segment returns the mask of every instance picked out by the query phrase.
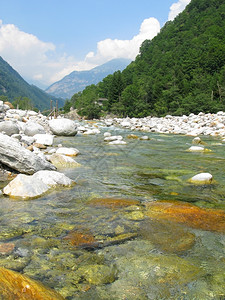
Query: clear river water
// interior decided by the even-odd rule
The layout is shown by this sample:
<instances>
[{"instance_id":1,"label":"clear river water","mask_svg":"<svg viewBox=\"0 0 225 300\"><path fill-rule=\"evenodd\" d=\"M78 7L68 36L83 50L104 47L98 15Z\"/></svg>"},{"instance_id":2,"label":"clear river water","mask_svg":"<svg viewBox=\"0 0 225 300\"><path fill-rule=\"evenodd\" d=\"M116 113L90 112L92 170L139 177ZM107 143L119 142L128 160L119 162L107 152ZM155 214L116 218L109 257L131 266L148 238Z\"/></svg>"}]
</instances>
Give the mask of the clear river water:
<instances>
[{"instance_id":1,"label":"clear river water","mask_svg":"<svg viewBox=\"0 0 225 300\"><path fill-rule=\"evenodd\" d=\"M96 135L55 138L55 144L61 144L66 147L76 147L81 153L74 159L82 165L77 168L59 170L77 182L72 188L56 189L40 198L27 201L15 200L2 196L0 200L0 243L12 243L16 246L11 253L0 255L0 266L15 270L42 282L46 286L53 288L67 299L139 299L199 299L225 299L225 255L224 216L210 220L211 214L215 211L225 210L225 146L219 138L201 137L210 152L196 153L186 151L192 144L193 137L152 133L134 132L122 129L101 127L101 134ZM151 203L189 203L191 209L195 207L199 208L191 220L171 218L152 213ZM210 172L213 176L213 184L197 186L188 183L188 179L201 172ZM123 136L128 145L108 145L104 140L104 131L109 131L113 134ZM150 140L127 138L130 133L139 136L148 135Z\"/></svg>"}]
</instances>

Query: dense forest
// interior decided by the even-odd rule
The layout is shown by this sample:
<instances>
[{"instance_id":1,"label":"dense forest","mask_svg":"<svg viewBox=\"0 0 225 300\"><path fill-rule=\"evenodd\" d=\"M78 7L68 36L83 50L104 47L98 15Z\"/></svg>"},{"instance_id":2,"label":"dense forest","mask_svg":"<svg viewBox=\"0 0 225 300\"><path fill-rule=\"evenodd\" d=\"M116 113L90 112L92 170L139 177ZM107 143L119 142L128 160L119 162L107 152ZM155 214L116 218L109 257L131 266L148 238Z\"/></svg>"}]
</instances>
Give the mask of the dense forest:
<instances>
[{"instance_id":1,"label":"dense forest","mask_svg":"<svg viewBox=\"0 0 225 300\"><path fill-rule=\"evenodd\" d=\"M64 105L64 100L55 98L44 92L44 91L33 85L28 84L4 59L0 55L0 100L7 101L11 102L17 105L18 104L20 109L25 109L29 108L40 110L50 109L50 101L53 100L54 102L58 101L59 107Z\"/></svg>"},{"instance_id":2,"label":"dense forest","mask_svg":"<svg viewBox=\"0 0 225 300\"><path fill-rule=\"evenodd\" d=\"M215 112L225 109L225 0L192 0L183 12L178 15L174 21L168 21L154 39L144 41L140 48L140 53L132 63L122 72L118 71L106 77L96 85L89 86L83 91L72 96L71 100L67 100L64 108L67 112L71 106L78 109L79 113L90 118L97 118L103 113L112 113L119 116L142 117L148 115L162 116L166 114L180 115L192 113L207 112ZM107 98L103 105L99 105L99 98Z\"/></svg>"}]
</instances>

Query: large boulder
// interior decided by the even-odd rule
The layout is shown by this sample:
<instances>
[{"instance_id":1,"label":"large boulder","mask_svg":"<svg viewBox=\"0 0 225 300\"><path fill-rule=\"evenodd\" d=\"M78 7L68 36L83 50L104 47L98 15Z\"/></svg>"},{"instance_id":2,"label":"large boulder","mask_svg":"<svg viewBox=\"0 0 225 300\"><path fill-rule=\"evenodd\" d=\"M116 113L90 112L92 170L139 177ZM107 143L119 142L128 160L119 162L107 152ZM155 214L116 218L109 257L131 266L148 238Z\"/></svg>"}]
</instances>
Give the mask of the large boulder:
<instances>
[{"instance_id":1,"label":"large boulder","mask_svg":"<svg viewBox=\"0 0 225 300\"><path fill-rule=\"evenodd\" d=\"M44 171L39 171L32 175L33 176L28 175L20 174L15 178L3 189L3 193L11 197L27 199L32 198L37 198L45 193L53 187L60 186L72 186L75 182L63 174L55 171L51 171L43 170Z\"/></svg>"},{"instance_id":2,"label":"large boulder","mask_svg":"<svg viewBox=\"0 0 225 300\"><path fill-rule=\"evenodd\" d=\"M76 135L77 131L77 127L75 122L72 120L64 118L60 119L53 119L49 121L49 125L51 130L53 133L54 134L60 136L72 136Z\"/></svg>"},{"instance_id":3,"label":"large boulder","mask_svg":"<svg viewBox=\"0 0 225 300\"><path fill-rule=\"evenodd\" d=\"M16 139L0 133L0 162L5 165L9 167L22 173L28 174L32 174L40 170L55 170L56 168L50 163L48 161L33 153L21 146L20 142Z\"/></svg>"},{"instance_id":4,"label":"large boulder","mask_svg":"<svg viewBox=\"0 0 225 300\"><path fill-rule=\"evenodd\" d=\"M45 134L45 130L43 126L37 123L32 121L28 121L26 124L24 132L25 135L29 136L33 136L37 134Z\"/></svg>"},{"instance_id":5,"label":"large boulder","mask_svg":"<svg viewBox=\"0 0 225 300\"><path fill-rule=\"evenodd\" d=\"M2 121L4 122L0 122L0 132L4 132L6 134L10 136L14 134L18 134L19 132L19 128L16 122L10 121Z\"/></svg>"}]
</instances>

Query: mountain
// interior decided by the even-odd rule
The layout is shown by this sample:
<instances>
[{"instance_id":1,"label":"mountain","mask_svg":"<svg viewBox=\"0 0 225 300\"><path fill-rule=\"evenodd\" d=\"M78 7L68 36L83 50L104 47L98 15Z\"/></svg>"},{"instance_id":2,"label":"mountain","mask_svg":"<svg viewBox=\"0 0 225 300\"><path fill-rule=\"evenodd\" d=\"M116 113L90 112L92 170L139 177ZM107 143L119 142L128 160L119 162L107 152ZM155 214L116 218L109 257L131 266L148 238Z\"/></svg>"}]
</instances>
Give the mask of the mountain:
<instances>
[{"instance_id":1,"label":"mountain","mask_svg":"<svg viewBox=\"0 0 225 300\"><path fill-rule=\"evenodd\" d=\"M59 81L53 84L45 90L48 93L57 97L66 98L70 98L76 93L83 90L87 86L92 84L96 84L108 75L113 73L118 70L122 70L132 61L128 59L124 59L114 59L104 64L94 68L88 71L74 71Z\"/></svg>"},{"instance_id":2,"label":"mountain","mask_svg":"<svg viewBox=\"0 0 225 300\"><path fill-rule=\"evenodd\" d=\"M64 100L53 97L37 87L29 84L21 77L17 71L15 71L0 55L0 95L7 96L10 102L13 102L16 97L26 97L30 99L34 107L42 111L50 108L50 100L58 101L58 106L60 107L64 105Z\"/></svg>"},{"instance_id":3,"label":"mountain","mask_svg":"<svg viewBox=\"0 0 225 300\"><path fill-rule=\"evenodd\" d=\"M213 113L221 110L225 111L225 0L192 0L182 13L181 13L172 21L167 22L161 30L159 34L151 40L144 41L140 48L140 52L136 59L123 70L121 74L116 73L103 79L101 83L96 86L95 94L102 98L108 98L107 111L122 116L135 116L142 117L148 115L155 115L162 116L168 114L179 115L203 112L209 112ZM85 108L83 102L90 106L90 95L86 89L81 95L76 97L75 103L70 103L77 108Z\"/></svg>"}]
</instances>

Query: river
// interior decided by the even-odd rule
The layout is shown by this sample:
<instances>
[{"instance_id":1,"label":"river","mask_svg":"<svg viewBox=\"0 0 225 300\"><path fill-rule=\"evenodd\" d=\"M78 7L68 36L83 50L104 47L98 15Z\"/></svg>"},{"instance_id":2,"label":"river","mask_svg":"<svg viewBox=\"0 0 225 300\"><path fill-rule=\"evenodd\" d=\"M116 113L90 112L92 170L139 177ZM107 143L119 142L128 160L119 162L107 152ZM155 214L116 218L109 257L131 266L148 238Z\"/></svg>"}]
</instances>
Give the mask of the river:
<instances>
[{"instance_id":1,"label":"river","mask_svg":"<svg viewBox=\"0 0 225 300\"><path fill-rule=\"evenodd\" d=\"M81 153L76 159L82 166L74 169L59 170L77 182L73 188L55 189L41 198L27 201L13 200L6 197L0 197L0 241L14 244L13 252L0 256L0 265L23 273L58 291L67 299L161 299L203 299L216 299L221 300L225 298L225 263L224 252L225 240L224 231L216 224L206 227L198 222L202 215L197 213L192 221L178 221L164 217L151 214L151 204L166 201L170 203L185 203L204 212L203 217L213 210L220 211L225 209L225 146L219 138L201 137L206 146L211 152L193 153L186 150L192 145L192 137L188 136L147 133L149 140L127 139L128 134L134 134L139 137L147 134L112 127L108 128L101 127L101 134L97 135L66 137L57 137L54 143L69 147L76 147ZM186 182L189 178L201 172L210 172L214 177L211 185L196 186ZM128 145L109 145L103 141L105 131L109 131L113 134L122 135ZM224 220L220 218L223 225Z\"/></svg>"}]
</instances>

